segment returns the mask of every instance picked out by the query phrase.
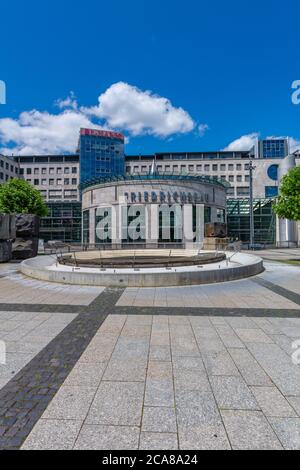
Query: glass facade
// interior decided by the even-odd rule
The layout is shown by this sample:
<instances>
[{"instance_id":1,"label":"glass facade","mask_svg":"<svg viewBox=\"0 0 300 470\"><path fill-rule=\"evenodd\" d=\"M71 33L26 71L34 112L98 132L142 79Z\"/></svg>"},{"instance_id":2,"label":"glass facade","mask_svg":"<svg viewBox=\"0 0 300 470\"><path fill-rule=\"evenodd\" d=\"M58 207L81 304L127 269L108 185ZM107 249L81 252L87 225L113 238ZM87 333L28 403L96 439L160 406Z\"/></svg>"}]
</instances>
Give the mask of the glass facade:
<instances>
[{"instance_id":1,"label":"glass facade","mask_svg":"<svg viewBox=\"0 0 300 470\"><path fill-rule=\"evenodd\" d=\"M260 158L285 158L288 154L288 143L287 139L268 139L260 141L259 142L259 148Z\"/></svg>"},{"instance_id":2,"label":"glass facade","mask_svg":"<svg viewBox=\"0 0 300 470\"><path fill-rule=\"evenodd\" d=\"M48 216L41 219L40 230L39 237L45 241L45 242L57 240L67 243L81 243L81 230L82 222L81 203L75 202L63 202L59 203L46 203L49 211Z\"/></svg>"},{"instance_id":3,"label":"glass facade","mask_svg":"<svg viewBox=\"0 0 300 470\"><path fill-rule=\"evenodd\" d=\"M249 199L229 199L227 202L227 213L228 233L229 237L236 239L237 238L244 243L250 243L250 212ZM255 243L268 244L275 245L276 231L276 217L272 210L273 200L269 199L256 199L254 202L254 215Z\"/></svg>"},{"instance_id":4,"label":"glass facade","mask_svg":"<svg viewBox=\"0 0 300 470\"><path fill-rule=\"evenodd\" d=\"M105 131L99 131L88 129L81 129L79 146L80 154L80 183L82 184L91 183L100 178L112 177L116 175L123 175L125 171L124 140L124 136L118 133Z\"/></svg>"}]
</instances>

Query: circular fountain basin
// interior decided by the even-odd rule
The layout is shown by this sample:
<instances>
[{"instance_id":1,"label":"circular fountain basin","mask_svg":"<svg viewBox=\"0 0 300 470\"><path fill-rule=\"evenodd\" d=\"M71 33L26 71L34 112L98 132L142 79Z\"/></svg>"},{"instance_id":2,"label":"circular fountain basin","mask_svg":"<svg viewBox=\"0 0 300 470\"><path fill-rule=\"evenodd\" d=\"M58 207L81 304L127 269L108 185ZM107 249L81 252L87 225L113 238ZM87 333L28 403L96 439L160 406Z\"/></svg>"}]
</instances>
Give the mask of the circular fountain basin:
<instances>
[{"instance_id":1,"label":"circular fountain basin","mask_svg":"<svg viewBox=\"0 0 300 470\"><path fill-rule=\"evenodd\" d=\"M221 253L202 251L199 255L196 250L172 250L171 255L169 250L143 250L139 252L132 250L114 250L107 252L92 251L76 253L75 257L66 255L58 260L52 256L42 256L24 261L21 265L21 272L25 275L37 279L66 284L115 287L157 287L204 284L231 281L257 275L264 270L262 258L246 253L237 253L227 252Z\"/></svg>"}]
</instances>

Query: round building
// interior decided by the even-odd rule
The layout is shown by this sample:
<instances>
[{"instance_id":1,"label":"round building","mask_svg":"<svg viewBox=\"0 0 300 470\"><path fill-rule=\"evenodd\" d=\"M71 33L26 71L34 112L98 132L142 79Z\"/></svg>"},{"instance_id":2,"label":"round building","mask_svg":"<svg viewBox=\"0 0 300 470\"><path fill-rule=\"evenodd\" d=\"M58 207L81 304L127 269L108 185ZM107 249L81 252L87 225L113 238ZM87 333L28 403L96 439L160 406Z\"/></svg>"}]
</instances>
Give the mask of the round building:
<instances>
[{"instance_id":1,"label":"round building","mask_svg":"<svg viewBox=\"0 0 300 470\"><path fill-rule=\"evenodd\" d=\"M83 232L83 243L90 246L105 245L114 248L120 248L135 245L149 247L167 246L168 244L185 247L193 243L203 243L205 236L205 227L225 227L226 215L226 192L228 184L214 177L204 176L154 174L152 175L138 175L114 177L110 179L105 178L82 188Z\"/></svg>"}]
</instances>

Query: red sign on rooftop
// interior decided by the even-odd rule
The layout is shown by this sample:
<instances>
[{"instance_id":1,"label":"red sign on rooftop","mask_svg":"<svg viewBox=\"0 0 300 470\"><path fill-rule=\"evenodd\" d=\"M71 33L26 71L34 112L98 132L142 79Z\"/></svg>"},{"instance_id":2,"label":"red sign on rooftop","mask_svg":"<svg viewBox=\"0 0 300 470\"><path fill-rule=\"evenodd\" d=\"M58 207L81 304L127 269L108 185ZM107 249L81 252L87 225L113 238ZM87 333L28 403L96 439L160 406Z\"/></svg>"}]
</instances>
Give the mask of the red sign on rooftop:
<instances>
[{"instance_id":1,"label":"red sign on rooftop","mask_svg":"<svg viewBox=\"0 0 300 470\"><path fill-rule=\"evenodd\" d=\"M101 130L92 129L82 128L80 131L80 135L90 136L103 137L118 139L124 141L125 139L124 135L120 133L111 131Z\"/></svg>"}]
</instances>

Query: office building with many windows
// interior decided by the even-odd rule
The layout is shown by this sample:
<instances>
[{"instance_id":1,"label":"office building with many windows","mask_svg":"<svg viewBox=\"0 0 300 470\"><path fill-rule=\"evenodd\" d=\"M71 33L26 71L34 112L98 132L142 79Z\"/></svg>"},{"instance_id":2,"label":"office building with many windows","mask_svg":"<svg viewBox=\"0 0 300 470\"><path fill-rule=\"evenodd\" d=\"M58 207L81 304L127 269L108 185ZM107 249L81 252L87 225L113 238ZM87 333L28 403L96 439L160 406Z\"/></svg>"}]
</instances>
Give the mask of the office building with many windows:
<instances>
[{"instance_id":1,"label":"office building with many windows","mask_svg":"<svg viewBox=\"0 0 300 470\"><path fill-rule=\"evenodd\" d=\"M80 162L80 183L93 182L100 178L110 177L116 175L123 175L124 173L125 162L124 151L124 135L114 132L89 129L81 129L80 132L79 144Z\"/></svg>"},{"instance_id":2,"label":"office building with many windows","mask_svg":"<svg viewBox=\"0 0 300 470\"><path fill-rule=\"evenodd\" d=\"M0 154L0 184L4 183L9 180L14 178L19 177L19 166L18 164L13 157L5 156Z\"/></svg>"},{"instance_id":3,"label":"office building with many windows","mask_svg":"<svg viewBox=\"0 0 300 470\"><path fill-rule=\"evenodd\" d=\"M155 171L156 175L194 177L201 175L226 183L227 189L227 210L229 235L234 238L238 238L245 242L249 241L249 204L250 186L249 161L253 160L254 167L253 194L255 201L255 241L262 243L274 244L278 238L278 224L272 210L272 202L277 195L282 175L289 169L284 164L288 160L289 150L288 139L269 139L258 141L254 147L246 151L186 152L159 153L148 155L124 155L124 135L115 132L87 129L80 129L78 153L71 155L45 155L10 157L0 157L0 183L16 176L25 179L39 190L49 206L49 216L41 221L41 236L46 240L61 240L68 243L81 241L81 234L79 213L81 209L81 192L87 188L117 177L134 178L139 175L143 177ZM292 164L300 164L300 153L295 151Z\"/></svg>"}]
</instances>

